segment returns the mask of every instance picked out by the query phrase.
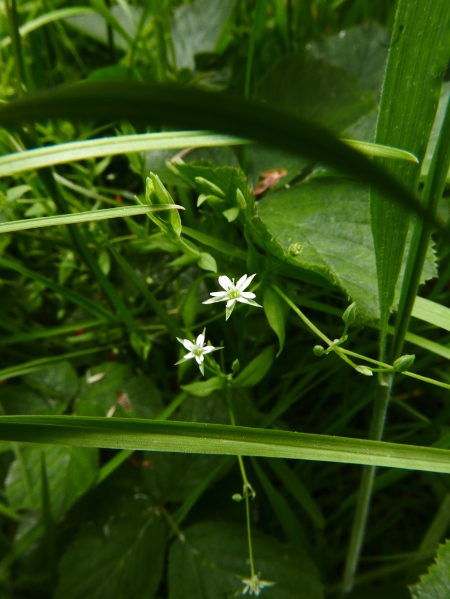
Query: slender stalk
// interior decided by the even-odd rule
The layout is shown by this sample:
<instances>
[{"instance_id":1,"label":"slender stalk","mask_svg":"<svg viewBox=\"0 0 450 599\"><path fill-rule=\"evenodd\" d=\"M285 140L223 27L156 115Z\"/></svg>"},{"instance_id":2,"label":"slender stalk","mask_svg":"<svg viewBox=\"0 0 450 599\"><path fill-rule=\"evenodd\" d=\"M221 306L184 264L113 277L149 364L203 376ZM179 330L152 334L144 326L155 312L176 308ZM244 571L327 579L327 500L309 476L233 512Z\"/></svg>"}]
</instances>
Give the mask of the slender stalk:
<instances>
[{"instance_id":1,"label":"slender stalk","mask_svg":"<svg viewBox=\"0 0 450 599\"><path fill-rule=\"evenodd\" d=\"M22 48L19 29L16 2L15 0L5 0L5 4L12 45L13 57L16 73L16 78L17 82L16 87L19 95L23 95L26 88L26 81L25 68L23 58Z\"/></svg>"}]
</instances>

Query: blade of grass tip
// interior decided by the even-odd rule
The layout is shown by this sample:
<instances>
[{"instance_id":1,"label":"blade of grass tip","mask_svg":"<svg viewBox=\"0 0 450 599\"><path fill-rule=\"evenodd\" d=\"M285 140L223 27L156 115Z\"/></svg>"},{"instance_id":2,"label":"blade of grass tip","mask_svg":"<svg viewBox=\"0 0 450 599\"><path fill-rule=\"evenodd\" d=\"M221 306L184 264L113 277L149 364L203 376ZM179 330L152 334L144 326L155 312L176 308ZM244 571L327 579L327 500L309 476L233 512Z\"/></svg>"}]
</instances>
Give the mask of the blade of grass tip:
<instances>
[{"instance_id":1,"label":"blade of grass tip","mask_svg":"<svg viewBox=\"0 0 450 599\"><path fill-rule=\"evenodd\" d=\"M86 7L71 7L69 8L57 9L31 20L19 27L19 33L22 39L30 33L50 23L75 16L82 16L87 14L91 14L95 12L92 8ZM11 37L9 36L1 40L0 44L0 48L3 48L11 44ZM8 0L6 2L7 5Z\"/></svg>"},{"instance_id":2,"label":"blade of grass tip","mask_svg":"<svg viewBox=\"0 0 450 599\"><path fill-rule=\"evenodd\" d=\"M419 164L418 158L411 152L397 148L381 144L357 141L357 140L342 139L343 142L360 151L360 152L369 156L378 157L401 160L412 162Z\"/></svg>"},{"instance_id":3,"label":"blade of grass tip","mask_svg":"<svg viewBox=\"0 0 450 599\"><path fill-rule=\"evenodd\" d=\"M15 366L5 368L0 370L0 381L2 381L19 376L22 376L43 368L52 364L76 358L103 351L106 349L110 349L110 346L104 347L90 348L57 356L37 359Z\"/></svg>"},{"instance_id":4,"label":"blade of grass tip","mask_svg":"<svg viewBox=\"0 0 450 599\"><path fill-rule=\"evenodd\" d=\"M251 462L259 481L276 516L288 539L293 543L305 549L310 549L310 544L306 533L296 516L286 500L281 494L273 485L260 466L255 458L251 458Z\"/></svg>"},{"instance_id":5,"label":"blade of grass tip","mask_svg":"<svg viewBox=\"0 0 450 599\"><path fill-rule=\"evenodd\" d=\"M115 208L89 211L48 217L43 217L0 223L0 234L9 232L54 226L98 221L103 220L126 217L143 214L156 211L178 209L184 209L174 204L168 204L163 206L127 206Z\"/></svg>"},{"instance_id":6,"label":"blade of grass tip","mask_svg":"<svg viewBox=\"0 0 450 599\"><path fill-rule=\"evenodd\" d=\"M41 283L50 289L81 308L93 316L112 323L117 323L117 318L111 313L88 298L85 297L64 287L40 274L30 270L19 264L4 258L0 258L0 267L7 268Z\"/></svg>"},{"instance_id":7,"label":"blade of grass tip","mask_svg":"<svg viewBox=\"0 0 450 599\"><path fill-rule=\"evenodd\" d=\"M328 164L371 185L387 195L390 199L429 222L426 211L415 195L387 171L360 153L337 139L323 128L293 115L254 101L245 101L224 93L218 94L170 84L157 84L129 81L125 87L122 83L104 82L62 86L55 90L16 100L0 107L0 125L8 129L14 129L21 123L49 118L129 120L135 122L148 122L149 114L154 118L177 126L217 131L259 141ZM433 219L431 224L444 233L448 228L439 219Z\"/></svg>"},{"instance_id":8,"label":"blade of grass tip","mask_svg":"<svg viewBox=\"0 0 450 599\"><path fill-rule=\"evenodd\" d=\"M121 254L110 244L108 244L108 248L120 267L137 288L152 309L157 315L170 333L175 337L184 337L184 333L177 323L170 317L165 309L148 288L146 284L138 277L131 266Z\"/></svg>"},{"instance_id":9,"label":"blade of grass tip","mask_svg":"<svg viewBox=\"0 0 450 599\"><path fill-rule=\"evenodd\" d=\"M297 501L318 528L323 529L325 525L325 518L318 505L312 497L307 489L301 482L297 476L284 460L280 460L266 459L266 462L277 477L278 477L285 487Z\"/></svg>"},{"instance_id":10,"label":"blade of grass tip","mask_svg":"<svg viewBox=\"0 0 450 599\"><path fill-rule=\"evenodd\" d=\"M305 433L257 429L226 425L124 418L110 418L71 416L52 416L35 415L31 416L0 416L0 439L8 441L42 443L72 446L95 447L219 455L238 455L258 457L280 457L284 458L359 464L435 472L450 473L450 450L436 448Z\"/></svg>"},{"instance_id":11,"label":"blade of grass tip","mask_svg":"<svg viewBox=\"0 0 450 599\"><path fill-rule=\"evenodd\" d=\"M23 94L26 87L26 79L20 35L19 31L17 9L15 0L5 0L5 4L11 41L12 41L13 58L15 67L16 84L16 88L19 96Z\"/></svg>"},{"instance_id":12,"label":"blade of grass tip","mask_svg":"<svg viewBox=\"0 0 450 599\"><path fill-rule=\"evenodd\" d=\"M107 463L99 471L96 479L95 484L98 485L114 472L117 468L133 454L134 450L122 450L117 454ZM156 416L155 420L159 420L163 421L169 418L172 414L183 402L187 398L188 394L183 391L161 412Z\"/></svg>"},{"instance_id":13,"label":"blade of grass tip","mask_svg":"<svg viewBox=\"0 0 450 599\"><path fill-rule=\"evenodd\" d=\"M432 231L430 227L418 219L415 224L404 275L394 333L391 357L391 363L398 358L401 354L418 290ZM436 215L446 182L446 178L450 163L450 101L447 105L446 111L426 180L422 196L422 203L430 215Z\"/></svg>"},{"instance_id":14,"label":"blade of grass tip","mask_svg":"<svg viewBox=\"0 0 450 599\"><path fill-rule=\"evenodd\" d=\"M44 531L44 539L48 570L51 583L54 584L56 580L56 565L55 542L55 528L51 508L50 493L46 465L44 450L41 453L41 484L42 496L41 500L42 506L42 520Z\"/></svg>"}]
</instances>

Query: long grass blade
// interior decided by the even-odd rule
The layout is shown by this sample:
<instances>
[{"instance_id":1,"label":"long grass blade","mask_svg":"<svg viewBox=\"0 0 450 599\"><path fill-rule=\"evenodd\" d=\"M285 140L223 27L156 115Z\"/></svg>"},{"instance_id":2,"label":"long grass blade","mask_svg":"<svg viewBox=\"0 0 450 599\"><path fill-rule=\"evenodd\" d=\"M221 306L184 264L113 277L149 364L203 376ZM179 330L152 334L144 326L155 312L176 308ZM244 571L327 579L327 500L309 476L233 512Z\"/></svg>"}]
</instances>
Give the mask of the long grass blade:
<instances>
[{"instance_id":1,"label":"long grass blade","mask_svg":"<svg viewBox=\"0 0 450 599\"><path fill-rule=\"evenodd\" d=\"M265 430L226 425L178 422L172 421L167 422L133 419L84 417L72 416L0 416L0 439L19 442L44 443L75 446L207 454L257 456L359 464L435 472L450 473L450 450L331 436L270 430Z\"/></svg>"}]
</instances>

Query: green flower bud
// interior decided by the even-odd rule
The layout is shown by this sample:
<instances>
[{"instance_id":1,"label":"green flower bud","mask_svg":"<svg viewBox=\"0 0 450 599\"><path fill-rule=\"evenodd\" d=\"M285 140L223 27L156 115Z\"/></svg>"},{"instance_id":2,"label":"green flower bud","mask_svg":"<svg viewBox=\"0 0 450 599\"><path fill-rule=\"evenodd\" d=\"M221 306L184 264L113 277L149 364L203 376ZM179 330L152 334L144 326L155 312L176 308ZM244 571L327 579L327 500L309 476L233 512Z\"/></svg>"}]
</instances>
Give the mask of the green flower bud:
<instances>
[{"instance_id":1,"label":"green flower bud","mask_svg":"<svg viewBox=\"0 0 450 599\"><path fill-rule=\"evenodd\" d=\"M352 303L345 311L342 317L342 319L347 326L351 326L355 321L356 317L356 304Z\"/></svg>"},{"instance_id":2,"label":"green flower bud","mask_svg":"<svg viewBox=\"0 0 450 599\"><path fill-rule=\"evenodd\" d=\"M239 187L236 191L236 198L237 204L240 210L245 211L247 208L247 204L244 196Z\"/></svg>"},{"instance_id":3,"label":"green flower bud","mask_svg":"<svg viewBox=\"0 0 450 599\"><path fill-rule=\"evenodd\" d=\"M356 371L360 373L361 374L368 376L373 376L373 373L371 369L365 366L361 365L360 365L356 367Z\"/></svg>"},{"instance_id":4,"label":"green flower bud","mask_svg":"<svg viewBox=\"0 0 450 599\"><path fill-rule=\"evenodd\" d=\"M404 355L395 360L393 364L394 369L398 372L401 372L407 370L414 363L415 359L415 355Z\"/></svg>"},{"instance_id":5,"label":"green flower bud","mask_svg":"<svg viewBox=\"0 0 450 599\"><path fill-rule=\"evenodd\" d=\"M288 253L293 256L296 256L300 254L304 248L305 247L298 242L296 243L291 244L288 250Z\"/></svg>"},{"instance_id":6,"label":"green flower bud","mask_svg":"<svg viewBox=\"0 0 450 599\"><path fill-rule=\"evenodd\" d=\"M238 359L236 359L232 364L231 368L234 373L237 373L239 371L240 367L240 363Z\"/></svg>"},{"instance_id":7,"label":"green flower bud","mask_svg":"<svg viewBox=\"0 0 450 599\"><path fill-rule=\"evenodd\" d=\"M320 345L316 345L313 349L314 355L318 357L322 356L325 352L324 348Z\"/></svg>"},{"instance_id":8,"label":"green flower bud","mask_svg":"<svg viewBox=\"0 0 450 599\"><path fill-rule=\"evenodd\" d=\"M237 502L243 501L241 500L243 499L242 495L238 494L234 494L233 496L232 494L232 499Z\"/></svg>"}]
</instances>

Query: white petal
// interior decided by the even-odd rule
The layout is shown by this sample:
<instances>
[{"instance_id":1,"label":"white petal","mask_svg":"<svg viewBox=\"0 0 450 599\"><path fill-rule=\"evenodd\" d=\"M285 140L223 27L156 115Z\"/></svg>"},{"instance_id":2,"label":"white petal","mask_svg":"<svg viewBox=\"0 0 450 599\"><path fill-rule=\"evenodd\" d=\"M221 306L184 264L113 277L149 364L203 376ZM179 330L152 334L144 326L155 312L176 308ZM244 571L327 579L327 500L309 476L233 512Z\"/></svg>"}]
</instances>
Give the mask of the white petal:
<instances>
[{"instance_id":1,"label":"white petal","mask_svg":"<svg viewBox=\"0 0 450 599\"><path fill-rule=\"evenodd\" d=\"M200 363L204 361L204 356L202 353L199 357L200 359Z\"/></svg>"},{"instance_id":2,"label":"white petal","mask_svg":"<svg viewBox=\"0 0 450 599\"><path fill-rule=\"evenodd\" d=\"M219 279L219 283L223 289L224 289L227 291L234 286L231 280L226 276L220 276Z\"/></svg>"},{"instance_id":3,"label":"white petal","mask_svg":"<svg viewBox=\"0 0 450 599\"><path fill-rule=\"evenodd\" d=\"M241 285L240 288L241 291L245 290L250 284L255 276L256 276L256 273L248 277L244 284Z\"/></svg>"},{"instance_id":4,"label":"white petal","mask_svg":"<svg viewBox=\"0 0 450 599\"><path fill-rule=\"evenodd\" d=\"M202 360L202 358L201 360L202 356L197 356L196 354L195 359L199 365L200 363L201 365Z\"/></svg>"},{"instance_id":5,"label":"white petal","mask_svg":"<svg viewBox=\"0 0 450 599\"><path fill-rule=\"evenodd\" d=\"M219 292L213 292L209 294L212 296L221 297L225 297L227 296L227 292L225 291L221 291Z\"/></svg>"},{"instance_id":6,"label":"white petal","mask_svg":"<svg viewBox=\"0 0 450 599\"><path fill-rule=\"evenodd\" d=\"M189 351L194 347L194 345L190 340L186 339L183 340L179 338L176 339Z\"/></svg>"},{"instance_id":7,"label":"white petal","mask_svg":"<svg viewBox=\"0 0 450 599\"><path fill-rule=\"evenodd\" d=\"M191 352L189 353L184 356L184 360L188 360L194 358L194 354Z\"/></svg>"},{"instance_id":8,"label":"white petal","mask_svg":"<svg viewBox=\"0 0 450 599\"><path fill-rule=\"evenodd\" d=\"M236 299L231 299L227 301L226 308L230 308L232 306L236 303Z\"/></svg>"},{"instance_id":9,"label":"white petal","mask_svg":"<svg viewBox=\"0 0 450 599\"><path fill-rule=\"evenodd\" d=\"M227 297L225 293L223 296L219 297L213 297L201 303L206 304L210 304L222 301L226 301L227 299Z\"/></svg>"},{"instance_id":10,"label":"white petal","mask_svg":"<svg viewBox=\"0 0 450 599\"><path fill-rule=\"evenodd\" d=\"M221 348L215 348L214 346L210 345L203 347L203 353L206 354L207 354L214 351L218 349L223 349Z\"/></svg>"},{"instance_id":11,"label":"white petal","mask_svg":"<svg viewBox=\"0 0 450 599\"><path fill-rule=\"evenodd\" d=\"M241 291L241 296L246 298L251 299L255 298L257 296L254 293L250 292Z\"/></svg>"},{"instance_id":12,"label":"white petal","mask_svg":"<svg viewBox=\"0 0 450 599\"><path fill-rule=\"evenodd\" d=\"M244 288L243 286L247 278L247 276L245 273L237 282L235 287L239 289Z\"/></svg>"},{"instance_id":13,"label":"white petal","mask_svg":"<svg viewBox=\"0 0 450 599\"><path fill-rule=\"evenodd\" d=\"M199 335L198 335L196 343L197 347L203 347L205 339L205 337L203 333Z\"/></svg>"}]
</instances>

